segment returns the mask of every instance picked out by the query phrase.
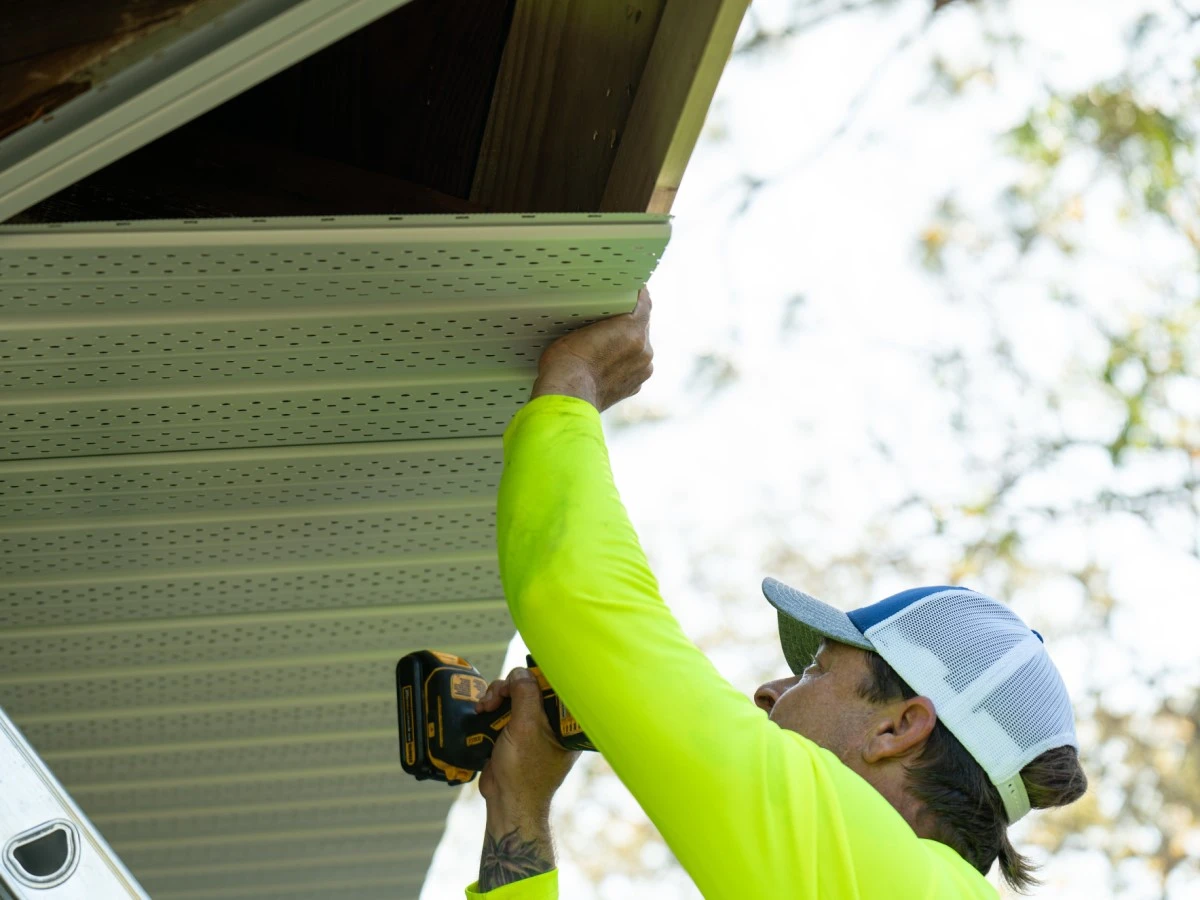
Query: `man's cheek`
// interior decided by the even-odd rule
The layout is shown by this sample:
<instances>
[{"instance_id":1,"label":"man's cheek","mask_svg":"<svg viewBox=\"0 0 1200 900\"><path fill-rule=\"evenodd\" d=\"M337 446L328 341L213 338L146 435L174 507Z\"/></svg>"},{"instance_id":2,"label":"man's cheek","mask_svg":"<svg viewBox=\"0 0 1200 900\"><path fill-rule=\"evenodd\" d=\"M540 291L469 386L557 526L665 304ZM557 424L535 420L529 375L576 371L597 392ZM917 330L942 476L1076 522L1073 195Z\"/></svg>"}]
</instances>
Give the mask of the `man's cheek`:
<instances>
[{"instance_id":1,"label":"man's cheek","mask_svg":"<svg viewBox=\"0 0 1200 900\"><path fill-rule=\"evenodd\" d=\"M783 722L790 728L810 738L815 726L813 712L806 701L808 698L801 694L787 698L789 702L783 711Z\"/></svg>"}]
</instances>

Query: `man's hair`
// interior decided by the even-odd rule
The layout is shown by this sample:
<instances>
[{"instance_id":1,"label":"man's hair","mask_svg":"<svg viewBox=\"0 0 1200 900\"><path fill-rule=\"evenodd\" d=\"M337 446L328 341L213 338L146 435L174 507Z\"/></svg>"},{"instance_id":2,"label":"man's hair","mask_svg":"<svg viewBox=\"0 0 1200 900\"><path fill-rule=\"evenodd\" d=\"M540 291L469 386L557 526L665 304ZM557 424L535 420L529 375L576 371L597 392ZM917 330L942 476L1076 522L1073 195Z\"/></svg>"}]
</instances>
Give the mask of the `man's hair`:
<instances>
[{"instance_id":1,"label":"man's hair","mask_svg":"<svg viewBox=\"0 0 1200 900\"><path fill-rule=\"evenodd\" d=\"M1023 892L1038 884L1033 863L1015 850L1007 836L1008 818L999 792L980 765L939 718L920 755L907 767L909 792L922 803L934 829L934 839L951 847L985 876L998 857L1004 880L1014 889ZM1074 747L1064 746L1046 751L1020 770L1032 808L1063 806L1075 801L1085 793L1088 783ZM861 696L875 704L918 695L878 653L867 651L869 674L858 689Z\"/></svg>"}]
</instances>

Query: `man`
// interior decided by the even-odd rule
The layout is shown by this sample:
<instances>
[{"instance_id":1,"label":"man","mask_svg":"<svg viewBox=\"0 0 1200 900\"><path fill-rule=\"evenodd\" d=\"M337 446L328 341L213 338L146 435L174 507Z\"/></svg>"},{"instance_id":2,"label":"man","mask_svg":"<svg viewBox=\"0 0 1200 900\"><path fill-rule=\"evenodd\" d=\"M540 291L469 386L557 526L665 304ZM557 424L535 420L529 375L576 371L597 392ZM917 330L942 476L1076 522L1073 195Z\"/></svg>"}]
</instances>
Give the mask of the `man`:
<instances>
[{"instance_id":1,"label":"man","mask_svg":"<svg viewBox=\"0 0 1200 900\"><path fill-rule=\"evenodd\" d=\"M655 825L706 898L994 898L998 894L983 877L997 860L1007 881L1020 889L1033 883L1030 866L1009 844L1006 827L1032 808L1067 804L1085 792L1069 698L1039 636L997 601L960 587L916 588L846 615L770 578L762 588L778 615L783 650L793 675L761 686L750 703L726 682L684 634L664 603L612 482L599 412L638 391L651 372L648 293L641 291L634 311L571 333L546 349L529 404L516 415L505 433L505 467L497 503L500 572L513 620L545 675ZM561 750L552 737L536 684L525 669L493 683L477 708L491 710L511 696L514 712L481 776L480 789L487 802L487 828L479 881L467 888L467 897L555 898L558 880L548 823L551 799L578 755Z\"/></svg>"}]
</instances>

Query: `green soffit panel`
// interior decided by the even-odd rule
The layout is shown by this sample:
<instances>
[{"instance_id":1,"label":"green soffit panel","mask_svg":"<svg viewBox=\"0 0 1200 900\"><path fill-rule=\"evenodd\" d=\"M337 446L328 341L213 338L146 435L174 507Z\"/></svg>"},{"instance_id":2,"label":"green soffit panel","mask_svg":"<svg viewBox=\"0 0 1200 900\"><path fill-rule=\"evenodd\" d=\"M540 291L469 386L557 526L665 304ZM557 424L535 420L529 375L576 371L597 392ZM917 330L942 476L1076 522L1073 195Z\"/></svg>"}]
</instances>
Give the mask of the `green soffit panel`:
<instances>
[{"instance_id":1,"label":"green soffit panel","mask_svg":"<svg viewBox=\"0 0 1200 900\"><path fill-rule=\"evenodd\" d=\"M456 791L405 776L399 762L393 665L407 651L428 647L461 653L496 678L512 631L495 562L494 509L504 426L528 396L540 352L554 337L588 322L630 309L669 240L668 217L638 214L528 215L513 214L83 223L0 228L0 702L155 900L258 897L416 898Z\"/></svg>"}]
</instances>

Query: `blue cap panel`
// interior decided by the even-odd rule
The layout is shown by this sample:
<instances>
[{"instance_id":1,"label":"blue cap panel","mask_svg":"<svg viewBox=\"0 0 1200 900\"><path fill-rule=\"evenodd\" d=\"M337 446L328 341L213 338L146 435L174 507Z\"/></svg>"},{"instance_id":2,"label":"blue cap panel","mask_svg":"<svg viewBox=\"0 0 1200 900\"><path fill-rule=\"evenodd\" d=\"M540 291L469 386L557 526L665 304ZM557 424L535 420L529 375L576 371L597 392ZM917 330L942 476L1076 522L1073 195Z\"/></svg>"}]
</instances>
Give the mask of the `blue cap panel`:
<instances>
[{"instance_id":1,"label":"blue cap panel","mask_svg":"<svg viewBox=\"0 0 1200 900\"><path fill-rule=\"evenodd\" d=\"M887 619L911 605L933 594L949 590L970 590L962 587L942 585L914 588L898 593L876 603L847 613L848 617L859 630L865 634L868 629Z\"/></svg>"}]
</instances>

